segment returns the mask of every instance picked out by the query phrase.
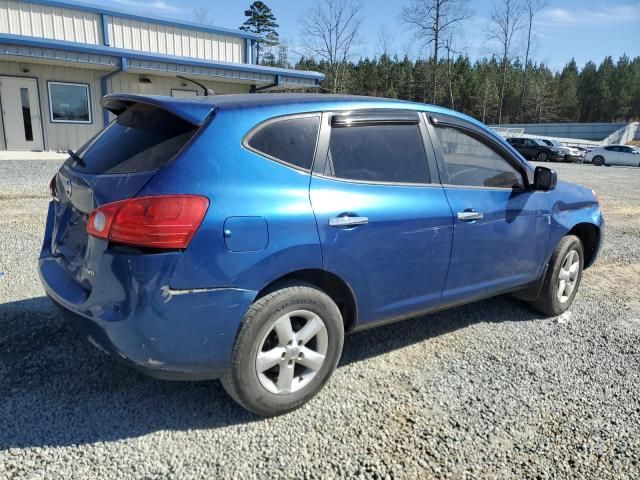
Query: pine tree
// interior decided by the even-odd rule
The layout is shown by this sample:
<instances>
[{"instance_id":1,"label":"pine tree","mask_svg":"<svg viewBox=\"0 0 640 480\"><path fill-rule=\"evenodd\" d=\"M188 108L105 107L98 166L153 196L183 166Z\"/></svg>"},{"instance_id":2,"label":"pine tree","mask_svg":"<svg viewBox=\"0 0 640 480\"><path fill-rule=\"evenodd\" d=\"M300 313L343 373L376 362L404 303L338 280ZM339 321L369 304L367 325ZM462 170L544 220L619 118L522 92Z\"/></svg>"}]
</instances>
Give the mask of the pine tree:
<instances>
[{"instance_id":1,"label":"pine tree","mask_svg":"<svg viewBox=\"0 0 640 480\"><path fill-rule=\"evenodd\" d=\"M557 79L557 96L558 112L559 116L562 121L573 122L578 120L579 114L578 87L578 69L575 61L573 58L563 69Z\"/></svg>"},{"instance_id":2,"label":"pine tree","mask_svg":"<svg viewBox=\"0 0 640 480\"><path fill-rule=\"evenodd\" d=\"M255 61L259 64L261 59L262 53L266 50L263 60L270 64L274 64L276 60L270 49L279 44L279 35L276 29L280 27L271 9L263 1L254 1L250 6L248 10L245 10L244 15L248 17L240 28L242 30L251 32L262 36L262 39L257 42L256 55Z\"/></svg>"}]
</instances>

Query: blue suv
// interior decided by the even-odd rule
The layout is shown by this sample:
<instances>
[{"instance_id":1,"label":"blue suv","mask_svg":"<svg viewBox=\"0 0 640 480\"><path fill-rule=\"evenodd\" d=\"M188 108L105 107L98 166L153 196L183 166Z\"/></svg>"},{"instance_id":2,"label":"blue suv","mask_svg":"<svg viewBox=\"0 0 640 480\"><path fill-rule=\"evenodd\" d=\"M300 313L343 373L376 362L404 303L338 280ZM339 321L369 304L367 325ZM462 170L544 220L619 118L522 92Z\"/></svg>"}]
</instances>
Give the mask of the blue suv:
<instances>
[{"instance_id":1,"label":"blue suv","mask_svg":"<svg viewBox=\"0 0 640 480\"><path fill-rule=\"evenodd\" d=\"M544 167L533 168L507 142L478 122L453 111L422 104L362 97L292 94L246 94L183 99L135 95L108 95L101 101L117 118L69 158L50 182L52 195L39 267L43 287L74 328L98 348L151 375L168 379L221 379L226 391L245 408L262 415L277 415L303 405L323 387L340 360L344 334L509 292L550 316L566 311L576 295L583 269L593 264L600 248L604 223L596 194L591 189L557 181L556 172Z\"/></svg>"}]
</instances>

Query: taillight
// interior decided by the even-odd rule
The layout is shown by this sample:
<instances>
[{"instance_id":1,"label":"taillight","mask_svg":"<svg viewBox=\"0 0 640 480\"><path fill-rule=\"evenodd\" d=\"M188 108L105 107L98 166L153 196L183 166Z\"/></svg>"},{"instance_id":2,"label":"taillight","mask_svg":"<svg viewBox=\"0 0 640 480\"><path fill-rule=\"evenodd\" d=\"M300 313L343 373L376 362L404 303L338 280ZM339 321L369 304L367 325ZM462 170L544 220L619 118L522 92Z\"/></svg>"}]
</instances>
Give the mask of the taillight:
<instances>
[{"instance_id":1,"label":"taillight","mask_svg":"<svg viewBox=\"0 0 640 480\"><path fill-rule=\"evenodd\" d=\"M54 175L50 182L49 186L51 195L54 201L59 201L59 199L57 189L57 175L58 174Z\"/></svg>"},{"instance_id":2,"label":"taillight","mask_svg":"<svg viewBox=\"0 0 640 480\"><path fill-rule=\"evenodd\" d=\"M108 240L115 243L143 247L147 247L163 249L181 249L186 248L200 225L208 208L209 202L205 197L193 195L163 195L136 198L110 203L97 208L91 213L87 226L87 233L92 236Z\"/></svg>"}]
</instances>

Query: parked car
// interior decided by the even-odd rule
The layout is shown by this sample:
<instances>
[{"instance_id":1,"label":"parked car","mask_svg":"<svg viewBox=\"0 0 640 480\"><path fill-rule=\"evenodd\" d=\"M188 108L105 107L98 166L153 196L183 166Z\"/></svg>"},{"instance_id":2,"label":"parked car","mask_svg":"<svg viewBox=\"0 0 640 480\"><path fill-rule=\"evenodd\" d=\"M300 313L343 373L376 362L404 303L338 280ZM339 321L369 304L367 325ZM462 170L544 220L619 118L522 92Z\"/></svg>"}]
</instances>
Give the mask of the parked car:
<instances>
[{"instance_id":1,"label":"parked car","mask_svg":"<svg viewBox=\"0 0 640 480\"><path fill-rule=\"evenodd\" d=\"M640 151L631 146L621 145L607 145L609 146L599 147L590 152L586 155L585 160L599 166L605 165L608 166L613 165L636 166L640 166Z\"/></svg>"},{"instance_id":2,"label":"parked car","mask_svg":"<svg viewBox=\"0 0 640 480\"><path fill-rule=\"evenodd\" d=\"M345 334L512 291L544 315L560 315L573 301L585 269L594 263L600 247L604 223L596 195L587 187L557 181L556 172L540 165L535 169L491 129L460 113L427 105L380 99L324 95L257 94L209 96L196 99L113 94L101 101L118 118L70 157L55 175L38 269L45 290L73 326L101 350L153 376L168 379L221 379L225 390L245 408L262 415L276 415L303 405L321 389L339 363Z\"/></svg>"},{"instance_id":3,"label":"parked car","mask_svg":"<svg viewBox=\"0 0 640 480\"><path fill-rule=\"evenodd\" d=\"M564 153L561 149L546 144L540 140L536 139L520 137L507 138L507 142L515 148L525 159L534 160L541 162L550 161L563 161L565 157Z\"/></svg>"},{"instance_id":4,"label":"parked car","mask_svg":"<svg viewBox=\"0 0 640 480\"><path fill-rule=\"evenodd\" d=\"M556 140L544 139L540 140L549 146L555 147L561 150L564 154L564 162L581 162L584 156L581 150L572 147L568 147L564 146Z\"/></svg>"}]
</instances>

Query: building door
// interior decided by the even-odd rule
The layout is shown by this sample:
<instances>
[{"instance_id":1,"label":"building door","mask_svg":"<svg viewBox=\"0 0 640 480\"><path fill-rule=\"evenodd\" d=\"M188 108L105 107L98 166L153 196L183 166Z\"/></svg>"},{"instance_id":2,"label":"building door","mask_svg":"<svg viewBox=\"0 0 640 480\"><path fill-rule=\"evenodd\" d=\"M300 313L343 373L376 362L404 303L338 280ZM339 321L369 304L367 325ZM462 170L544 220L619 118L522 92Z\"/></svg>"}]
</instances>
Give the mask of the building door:
<instances>
[{"instance_id":1,"label":"building door","mask_svg":"<svg viewBox=\"0 0 640 480\"><path fill-rule=\"evenodd\" d=\"M0 99L2 103L2 114L7 150L16 150L39 151L43 150L43 141L37 84L36 79L15 77L0 77Z\"/></svg>"}]
</instances>

